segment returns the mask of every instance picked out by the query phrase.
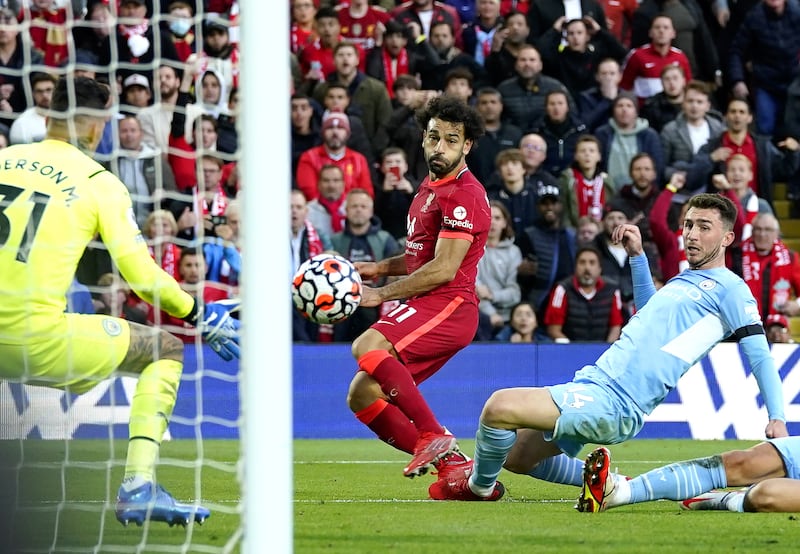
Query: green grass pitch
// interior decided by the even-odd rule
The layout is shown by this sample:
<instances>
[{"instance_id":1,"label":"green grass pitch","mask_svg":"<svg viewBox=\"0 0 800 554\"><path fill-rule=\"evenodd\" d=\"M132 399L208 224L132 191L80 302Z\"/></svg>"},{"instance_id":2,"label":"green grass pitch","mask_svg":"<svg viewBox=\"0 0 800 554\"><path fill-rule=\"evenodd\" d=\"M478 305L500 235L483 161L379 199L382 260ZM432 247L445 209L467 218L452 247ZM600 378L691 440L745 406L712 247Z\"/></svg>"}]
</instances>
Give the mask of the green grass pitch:
<instances>
[{"instance_id":1,"label":"green grass pitch","mask_svg":"<svg viewBox=\"0 0 800 554\"><path fill-rule=\"evenodd\" d=\"M376 440L296 440L294 447L294 552L366 553L381 552L415 553L608 552L763 552L796 552L800 521L795 514L736 514L725 512L681 512L675 502L657 502L619 508L603 514L579 514L573 507L578 488L554 485L504 472L501 477L507 488L507 496L499 503L444 503L427 500L427 487L434 477L406 480L400 472L408 458ZM124 441L7 441L0 443L0 500L8 500L9 483L20 483L23 517L0 517L0 552L13 551L1 537L15 536L31 552L241 552L240 493L237 470L238 442L207 440L201 444L206 463L196 466L198 442L174 441L163 443L159 480L182 501L196 498L195 475L201 476L201 501L212 509L212 516L203 526L169 527L163 524L123 527L114 520L112 499L118 485L124 460ZM668 462L751 446L748 441L635 440L612 448L613 462L623 474L635 475ZM283 504L265 499L264 517ZM472 453L473 443L462 440L464 450ZM24 466L20 469L20 452L24 452ZM269 471L267 459L259 470ZM264 545L264 553L274 552L269 545Z\"/></svg>"}]
</instances>

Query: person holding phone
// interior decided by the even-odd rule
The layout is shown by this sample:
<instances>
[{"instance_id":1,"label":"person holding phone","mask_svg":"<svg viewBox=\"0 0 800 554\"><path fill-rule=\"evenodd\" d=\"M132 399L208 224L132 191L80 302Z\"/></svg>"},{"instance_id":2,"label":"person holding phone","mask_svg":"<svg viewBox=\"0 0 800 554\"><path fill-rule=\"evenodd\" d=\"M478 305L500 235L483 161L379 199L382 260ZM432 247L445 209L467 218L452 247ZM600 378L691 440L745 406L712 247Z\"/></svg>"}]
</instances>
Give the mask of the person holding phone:
<instances>
[{"instance_id":1,"label":"person holding phone","mask_svg":"<svg viewBox=\"0 0 800 554\"><path fill-rule=\"evenodd\" d=\"M416 183L412 183L408 170L408 164L405 151L398 147L391 147L384 150L381 157L380 170L382 177L381 185L376 189L376 214L381 220L383 228L398 240L406 236L406 215L416 189Z\"/></svg>"}]
</instances>

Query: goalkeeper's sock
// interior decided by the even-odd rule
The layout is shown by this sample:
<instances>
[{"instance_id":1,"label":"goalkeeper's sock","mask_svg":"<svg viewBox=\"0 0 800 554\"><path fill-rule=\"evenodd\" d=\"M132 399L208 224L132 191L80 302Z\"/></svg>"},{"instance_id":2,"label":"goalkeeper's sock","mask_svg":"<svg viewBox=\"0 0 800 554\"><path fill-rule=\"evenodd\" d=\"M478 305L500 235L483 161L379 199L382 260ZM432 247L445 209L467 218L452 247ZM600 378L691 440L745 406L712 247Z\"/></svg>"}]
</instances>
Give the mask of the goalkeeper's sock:
<instances>
[{"instance_id":1,"label":"goalkeeper's sock","mask_svg":"<svg viewBox=\"0 0 800 554\"><path fill-rule=\"evenodd\" d=\"M693 497L713 489L723 488L727 487L727 479L721 456L717 455L709 457L674 463L647 472L629 481L631 492L630 503L634 503L661 499L680 500Z\"/></svg>"},{"instance_id":2,"label":"goalkeeper's sock","mask_svg":"<svg viewBox=\"0 0 800 554\"><path fill-rule=\"evenodd\" d=\"M134 477L141 477L152 482L160 443L165 431L174 406L183 366L182 362L164 359L149 364L139 376L131 404L129 428L129 440L125 471L124 482Z\"/></svg>"},{"instance_id":3,"label":"goalkeeper's sock","mask_svg":"<svg viewBox=\"0 0 800 554\"><path fill-rule=\"evenodd\" d=\"M373 377L379 384L382 390L414 425L419 433L428 432L440 434L444 432L443 427L439 424L415 383L407 368L401 363L384 350L374 350L362 355L358 360L359 368Z\"/></svg>"},{"instance_id":4,"label":"goalkeeper's sock","mask_svg":"<svg viewBox=\"0 0 800 554\"><path fill-rule=\"evenodd\" d=\"M412 422L402 413L398 407L391 404L382 399L378 399L366 408L355 413L356 417L376 434L378 438L393 447L409 454L413 454L415 445L419 434Z\"/></svg>"},{"instance_id":5,"label":"goalkeeper's sock","mask_svg":"<svg viewBox=\"0 0 800 554\"><path fill-rule=\"evenodd\" d=\"M474 470L469 482L477 487L472 490L487 493L492 491L498 476L507 457L516 440L516 432L487 426L482 421L476 434L476 442L474 460Z\"/></svg>"},{"instance_id":6,"label":"goalkeeper's sock","mask_svg":"<svg viewBox=\"0 0 800 554\"><path fill-rule=\"evenodd\" d=\"M583 471L584 461L564 454L560 454L543 460L536 465L528 474L532 477L553 483L577 486L582 486L583 482Z\"/></svg>"}]
</instances>

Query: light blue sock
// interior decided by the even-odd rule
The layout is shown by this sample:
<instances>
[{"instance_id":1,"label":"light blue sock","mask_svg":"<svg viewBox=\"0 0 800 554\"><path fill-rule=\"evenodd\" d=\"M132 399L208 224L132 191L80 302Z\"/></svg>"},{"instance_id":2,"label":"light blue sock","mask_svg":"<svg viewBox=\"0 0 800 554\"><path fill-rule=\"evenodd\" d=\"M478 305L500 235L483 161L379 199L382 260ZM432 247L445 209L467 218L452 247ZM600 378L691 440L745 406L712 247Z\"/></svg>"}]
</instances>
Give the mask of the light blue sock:
<instances>
[{"instance_id":1,"label":"light blue sock","mask_svg":"<svg viewBox=\"0 0 800 554\"><path fill-rule=\"evenodd\" d=\"M553 483L578 486L582 486L583 482L583 470L584 464L583 460L571 457L565 454L561 454L556 456L544 459L531 470L528 474L532 477Z\"/></svg>"},{"instance_id":2,"label":"light blue sock","mask_svg":"<svg viewBox=\"0 0 800 554\"><path fill-rule=\"evenodd\" d=\"M661 499L680 500L693 497L716 488L723 488L727 486L727 480L721 456L720 455L674 463L652 470L633 479L629 483L631 490L631 503Z\"/></svg>"},{"instance_id":3,"label":"light blue sock","mask_svg":"<svg viewBox=\"0 0 800 554\"><path fill-rule=\"evenodd\" d=\"M516 440L516 432L490 427L480 423L476 436L476 442L473 474L469 480L478 487L487 488L493 487L509 452Z\"/></svg>"}]
</instances>

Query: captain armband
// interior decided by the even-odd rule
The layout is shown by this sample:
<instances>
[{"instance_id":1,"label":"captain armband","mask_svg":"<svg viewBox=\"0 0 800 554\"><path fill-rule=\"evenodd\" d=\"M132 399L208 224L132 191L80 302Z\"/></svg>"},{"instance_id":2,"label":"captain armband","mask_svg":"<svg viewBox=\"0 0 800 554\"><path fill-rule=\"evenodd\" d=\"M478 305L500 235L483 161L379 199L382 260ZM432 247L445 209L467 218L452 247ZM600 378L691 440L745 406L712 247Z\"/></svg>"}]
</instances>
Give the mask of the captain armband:
<instances>
[{"instance_id":1,"label":"captain armband","mask_svg":"<svg viewBox=\"0 0 800 554\"><path fill-rule=\"evenodd\" d=\"M735 331L733 335L737 342L749 336L756 335L764 335L765 331L763 326L758 324L752 324L740 328Z\"/></svg>"}]
</instances>

